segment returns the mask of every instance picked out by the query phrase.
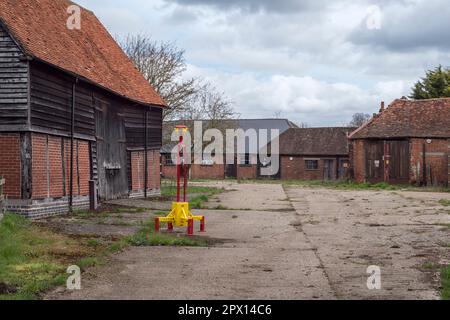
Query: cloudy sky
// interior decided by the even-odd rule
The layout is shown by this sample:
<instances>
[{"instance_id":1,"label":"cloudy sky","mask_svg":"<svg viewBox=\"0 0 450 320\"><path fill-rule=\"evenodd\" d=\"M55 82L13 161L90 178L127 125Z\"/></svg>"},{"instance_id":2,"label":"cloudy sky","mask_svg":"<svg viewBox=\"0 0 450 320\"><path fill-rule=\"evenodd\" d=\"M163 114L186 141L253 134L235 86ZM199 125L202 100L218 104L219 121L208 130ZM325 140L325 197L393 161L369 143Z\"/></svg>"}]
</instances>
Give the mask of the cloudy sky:
<instances>
[{"instance_id":1,"label":"cloudy sky","mask_svg":"<svg viewBox=\"0 0 450 320\"><path fill-rule=\"evenodd\" d=\"M305 122L312 126L341 125L347 123L355 112L373 113L377 111L381 100L388 102L410 93L411 86L427 70L440 64L450 66L450 7L447 0L363 0L359 1L343 0L335 1L313 0L79 0L75 1L94 12L114 36L124 36L129 33L145 33L151 35L155 40L170 41L185 49L188 66L186 76L201 76L212 82L234 102L236 111L240 113L242 118L266 118L278 115L298 123Z\"/></svg>"}]
</instances>

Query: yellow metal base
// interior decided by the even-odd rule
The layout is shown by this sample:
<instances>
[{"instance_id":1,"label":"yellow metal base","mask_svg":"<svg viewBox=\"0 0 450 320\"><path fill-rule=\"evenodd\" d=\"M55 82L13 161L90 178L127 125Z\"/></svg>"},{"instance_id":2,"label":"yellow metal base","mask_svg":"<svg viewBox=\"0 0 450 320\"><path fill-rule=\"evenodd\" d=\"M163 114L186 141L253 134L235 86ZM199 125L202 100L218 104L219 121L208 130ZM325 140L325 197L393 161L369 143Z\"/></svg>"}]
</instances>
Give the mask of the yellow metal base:
<instances>
[{"instance_id":1,"label":"yellow metal base","mask_svg":"<svg viewBox=\"0 0 450 320\"><path fill-rule=\"evenodd\" d=\"M200 221L205 217L201 216L194 216L190 211L188 202L172 202L172 209L168 216L159 218L159 221L162 222L172 223L174 227L183 227L188 226L188 221L191 219Z\"/></svg>"}]
</instances>

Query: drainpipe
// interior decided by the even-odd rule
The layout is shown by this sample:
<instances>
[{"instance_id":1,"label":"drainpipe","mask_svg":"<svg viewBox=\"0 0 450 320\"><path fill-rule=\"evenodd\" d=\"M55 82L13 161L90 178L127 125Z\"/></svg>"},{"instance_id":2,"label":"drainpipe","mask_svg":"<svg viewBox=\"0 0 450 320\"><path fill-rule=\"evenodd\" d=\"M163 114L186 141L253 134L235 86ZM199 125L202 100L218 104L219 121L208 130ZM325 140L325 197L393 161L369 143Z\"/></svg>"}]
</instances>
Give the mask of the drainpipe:
<instances>
[{"instance_id":1,"label":"drainpipe","mask_svg":"<svg viewBox=\"0 0 450 320\"><path fill-rule=\"evenodd\" d=\"M69 212L72 213L73 211L73 178L74 166L73 168L74 163L73 159L74 155L74 140L75 120L75 116L76 94L76 85L78 82L78 78L75 78L75 80L72 86L72 97L71 116L70 147L70 166L69 189L70 187L69 194Z\"/></svg>"},{"instance_id":2,"label":"drainpipe","mask_svg":"<svg viewBox=\"0 0 450 320\"><path fill-rule=\"evenodd\" d=\"M148 178L148 129L148 110L145 110L145 140L144 153L145 151L144 158L145 167L144 171L145 173L144 184L144 197L147 198Z\"/></svg>"},{"instance_id":3,"label":"drainpipe","mask_svg":"<svg viewBox=\"0 0 450 320\"><path fill-rule=\"evenodd\" d=\"M423 172L423 186L426 186L427 182L426 171L426 145L427 144L423 143L423 164L422 168Z\"/></svg>"}]
</instances>

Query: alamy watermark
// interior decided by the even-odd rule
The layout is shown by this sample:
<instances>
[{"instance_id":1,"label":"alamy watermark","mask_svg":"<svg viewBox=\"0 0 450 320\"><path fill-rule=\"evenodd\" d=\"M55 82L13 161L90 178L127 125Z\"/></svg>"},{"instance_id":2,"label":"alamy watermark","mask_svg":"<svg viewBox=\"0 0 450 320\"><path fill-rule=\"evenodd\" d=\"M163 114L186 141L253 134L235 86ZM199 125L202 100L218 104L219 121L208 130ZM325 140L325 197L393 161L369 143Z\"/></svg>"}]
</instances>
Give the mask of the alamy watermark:
<instances>
[{"instance_id":1,"label":"alamy watermark","mask_svg":"<svg viewBox=\"0 0 450 320\"><path fill-rule=\"evenodd\" d=\"M372 30L377 30L381 29L382 23L382 12L379 6L375 5L374 5L367 7L366 16L366 25L367 29Z\"/></svg>"},{"instance_id":2,"label":"alamy watermark","mask_svg":"<svg viewBox=\"0 0 450 320\"><path fill-rule=\"evenodd\" d=\"M81 288L81 272L80 267L76 266L77 265L73 265L68 267L66 272L71 275L67 278L66 285L67 289L70 290L80 290Z\"/></svg>"},{"instance_id":3,"label":"alamy watermark","mask_svg":"<svg viewBox=\"0 0 450 320\"><path fill-rule=\"evenodd\" d=\"M81 28L81 8L76 5L72 5L67 8L67 13L70 15L67 20L66 25L69 30L80 30Z\"/></svg>"},{"instance_id":4,"label":"alamy watermark","mask_svg":"<svg viewBox=\"0 0 450 320\"><path fill-rule=\"evenodd\" d=\"M366 271L369 276L367 280L367 288L370 290L380 290L381 288L381 270L380 266L372 265L368 267Z\"/></svg>"},{"instance_id":5,"label":"alamy watermark","mask_svg":"<svg viewBox=\"0 0 450 320\"><path fill-rule=\"evenodd\" d=\"M211 128L204 131L202 121L194 121L194 130L192 135L189 131L183 133L184 152L183 157L185 164L198 164L202 165L209 164L225 164L229 165L234 164L255 165L260 164L260 174L263 176L269 176L277 174L279 170L279 129L256 129L252 128L245 130L241 128L220 130L217 128ZM179 146L175 146L171 151L171 158L173 163L178 163ZM174 131L171 137L171 141L175 142L179 141L180 132Z\"/></svg>"}]
</instances>

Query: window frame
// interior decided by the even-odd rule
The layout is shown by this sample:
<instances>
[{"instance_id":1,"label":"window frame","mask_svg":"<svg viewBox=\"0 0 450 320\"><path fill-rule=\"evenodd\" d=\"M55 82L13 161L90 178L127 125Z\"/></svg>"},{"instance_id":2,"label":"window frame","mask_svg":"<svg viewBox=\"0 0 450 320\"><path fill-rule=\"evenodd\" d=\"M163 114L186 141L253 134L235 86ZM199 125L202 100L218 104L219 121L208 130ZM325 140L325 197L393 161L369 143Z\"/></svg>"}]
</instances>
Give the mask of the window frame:
<instances>
[{"instance_id":1,"label":"window frame","mask_svg":"<svg viewBox=\"0 0 450 320\"><path fill-rule=\"evenodd\" d=\"M306 172L307 171L318 171L319 169L319 159L304 159L304 164ZM310 167L308 164L310 163L315 163L315 165L314 167Z\"/></svg>"},{"instance_id":2,"label":"window frame","mask_svg":"<svg viewBox=\"0 0 450 320\"><path fill-rule=\"evenodd\" d=\"M167 154L169 155L165 155L164 158L164 165L167 166L175 166L175 164L172 160L171 154Z\"/></svg>"}]
</instances>

